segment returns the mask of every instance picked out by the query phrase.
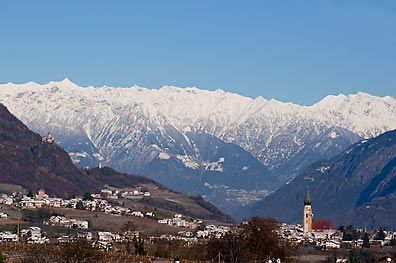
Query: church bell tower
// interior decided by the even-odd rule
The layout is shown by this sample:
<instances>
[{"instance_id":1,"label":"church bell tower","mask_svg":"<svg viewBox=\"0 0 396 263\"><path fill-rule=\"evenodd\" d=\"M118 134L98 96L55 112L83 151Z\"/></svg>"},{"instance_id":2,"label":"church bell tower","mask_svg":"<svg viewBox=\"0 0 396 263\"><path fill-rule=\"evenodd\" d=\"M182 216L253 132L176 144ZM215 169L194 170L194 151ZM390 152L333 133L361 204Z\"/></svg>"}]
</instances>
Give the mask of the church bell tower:
<instances>
[{"instance_id":1,"label":"church bell tower","mask_svg":"<svg viewBox=\"0 0 396 263\"><path fill-rule=\"evenodd\" d=\"M307 189L306 198L305 196L304 203L304 209L303 228L303 232L306 233L311 233L312 231L312 226L313 216L311 202L311 198L310 194L309 189Z\"/></svg>"}]
</instances>

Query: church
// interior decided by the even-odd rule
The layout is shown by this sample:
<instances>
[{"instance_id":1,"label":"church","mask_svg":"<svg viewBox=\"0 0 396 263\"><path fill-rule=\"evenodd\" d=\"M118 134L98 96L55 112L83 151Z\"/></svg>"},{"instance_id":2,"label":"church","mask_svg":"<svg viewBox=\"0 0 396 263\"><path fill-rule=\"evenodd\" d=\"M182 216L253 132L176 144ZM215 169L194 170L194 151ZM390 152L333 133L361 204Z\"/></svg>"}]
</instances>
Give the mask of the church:
<instances>
[{"instance_id":1,"label":"church","mask_svg":"<svg viewBox=\"0 0 396 263\"><path fill-rule=\"evenodd\" d=\"M308 188L307 191L304 201L304 207L303 228L303 232L306 233L311 233L314 231L323 231L334 230L334 226L330 220L313 220L312 203L310 193Z\"/></svg>"}]
</instances>

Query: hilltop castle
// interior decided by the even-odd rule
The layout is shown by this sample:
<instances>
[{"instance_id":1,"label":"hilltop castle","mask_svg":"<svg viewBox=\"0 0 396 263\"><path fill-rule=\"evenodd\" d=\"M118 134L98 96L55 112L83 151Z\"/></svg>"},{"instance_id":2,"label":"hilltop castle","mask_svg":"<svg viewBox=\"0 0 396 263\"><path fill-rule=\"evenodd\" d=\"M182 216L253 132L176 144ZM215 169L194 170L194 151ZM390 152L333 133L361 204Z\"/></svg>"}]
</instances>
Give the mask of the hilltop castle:
<instances>
[{"instance_id":1,"label":"hilltop castle","mask_svg":"<svg viewBox=\"0 0 396 263\"><path fill-rule=\"evenodd\" d=\"M49 135L46 135L42 136L42 143L54 144L55 140L54 136L50 133L47 134Z\"/></svg>"}]
</instances>

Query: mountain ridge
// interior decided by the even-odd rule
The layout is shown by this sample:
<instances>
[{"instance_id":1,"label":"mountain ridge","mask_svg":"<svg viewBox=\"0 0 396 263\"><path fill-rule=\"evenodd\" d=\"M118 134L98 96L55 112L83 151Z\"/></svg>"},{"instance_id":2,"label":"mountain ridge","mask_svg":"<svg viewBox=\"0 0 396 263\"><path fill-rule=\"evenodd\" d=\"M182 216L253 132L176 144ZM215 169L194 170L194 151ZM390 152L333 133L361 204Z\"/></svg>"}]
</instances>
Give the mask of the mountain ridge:
<instances>
[{"instance_id":1,"label":"mountain ridge","mask_svg":"<svg viewBox=\"0 0 396 263\"><path fill-rule=\"evenodd\" d=\"M277 177L281 184L289 181L308 165L322 158L328 158L341 152L354 143L364 138L370 138L388 130L396 128L396 99L389 97L380 98L363 93L352 95L329 96L312 106L303 106L258 97L254 99L223 91L208 91L195 88L180 88L166 86L158 90L152 90L136 86L130 88L92 87L82 88L66 79L61 82L51 82L45 85L35 84L8 84L0 85L0 101L6 105L32 129L41 133L51 132L56 135L57 140L70 154L74 162L81 166L95 166L99 155L103 158L103 162L123 171L136 174L156 176L150 167L156 167L157 171L163 171L161 183L171 187L177 184L176 180L166 180L166 175L172 173L185 174L193 178L188 185L194 187L209 200L214 200L214 190L222 187L235 196L224 196L232 202L241 199L241 203L246 203L246 198L234 194L239 191L264 190L270 192L276 189L280 184L253 184L255 176L249 169L253 163L239 161L236 155L245 156L241 160L251 160L250 155L260 161L262 165L257 171L271 181ZM216 151L216 146L225 149L226 144L234 144L240 147L232 158L224 159L225 153L207 154ZM244 178L255 188L249 188L229 185L230 178ZM222 181L217 181L215 185L201 180L202 176L192 176L198 171L202 171L208 179L211 173L218 178L224 177ZM200 137L199 133L220 140L217 144L212 144L213 148L207 149L208 140L193 140ZM230 167L235 166L235 171L230 174L224 172L226 166ZM182 185L178 185L177 190L191 193Z\"/></svg>"}]
</instances>

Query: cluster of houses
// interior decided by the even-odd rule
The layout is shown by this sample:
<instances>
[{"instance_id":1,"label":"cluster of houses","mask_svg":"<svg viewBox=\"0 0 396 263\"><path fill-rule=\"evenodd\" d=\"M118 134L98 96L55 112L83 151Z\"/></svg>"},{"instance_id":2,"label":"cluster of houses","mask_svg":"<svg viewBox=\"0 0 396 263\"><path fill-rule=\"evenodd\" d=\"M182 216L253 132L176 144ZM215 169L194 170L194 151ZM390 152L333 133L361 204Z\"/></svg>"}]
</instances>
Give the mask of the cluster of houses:
<instances>
[{"instance_id":1,"label":"cluster of houses","mask_svg":"<svg viewBox=\"0 0 396 263\"><path fill-rule=\"evenodd\" d=\"M97 248L101 250L108 251L112 249L114 243L123 243L131 241L134 237L138 238L140 236L140 232L136 231L114 232L99 231L94 239L92 232L78 232L76 236L63 236L58 238L57 241L60 243L71 242L76 239L85 239L88 241L92 241L92 246Z\"/></svg>"},{"instance_id":2,"label":"cluster of houses","mask_svg":"<svg viewBox=\"0 0 396 263\"><path fill-rule=\"evenodd\" d=\"M68 208L81 209L91 211L97 211L109 214L142 217L150 217L152 218L156 215L151 211L144 212L140 211L132 211L131 209L119 206L112 206L107 200L103 199L101 194L92 194L90 200L84 200L81 198L66 199L49 197L42 188L41 188L36 196L31 196L23 195L22 197L15 193L9 196L3 193L0 197L0 204L12 205L13 204L18 206L23 209L23 208L30 209L46 207L61 208ZM126 196L130 193L134 194L134 192L124 192L112 191L108 189L103 189L104 197L108 198L114 196ZM150 196L150 192L141 192L137 191L139 195L146 196Z\"/></svg>"},{"instance_id":3,"label":"cluster of houses","mask_svg":"<svg viewBox=\"0 0 396 263\"><path fill-rule=\"evenodd\" d=\"M101 192L102 195L109 199L117 199L121 197L121 198L132 199L138 199L147 198L151 197L151 193L148 191L142 191L142 189L143 188L139 187L137 189L130 191L123 191L107 189L102 189Z\"/></svg>"},{"instance_id":4,"label":"cluster of houses","mask_svg":"<svg viewBox=\"0 0 396 263\"><path fill-rule=\"evenodd\" d=\"M151 236L149 239L150 242L153 242L155 240L161 240L172 241L176 240L181 241L185 244L187 245L194 244L199 242L198 238L191 232L181 233L182 231L180 232L178 232L177 235L167 234L163 234L159 236Z\"/></svg>"},{"instance_id":5,"label":"cluster of houses","mask_svg":"<svg viewBox=\"0 0 396 263\"><path fill-rule=\"evenodd\" d=\"M343 240L343 236L341 231L336 230L333 228L314 229L311 233L304 233L302 225L299 224L295 225L282 224L280 227L279 234L284 238L289 241L290 244L298 245L303 244L310 244L316 247L324 249L337 249L343 247L362 247L364 241L361 239L351 241L347 241ZM375 233L370 233L369 237L369 241L370 245L375 246L382 246L389 245L391 241L396 239L396 232L388 231L384 231L385 236L385 240L375 240ZM363 229L359 229L358 231L363 232Z\"/></svg>"},{"instance_id":6,"label":"cluster of houses","mask_svg":"<svg viewBox=\"0 0 396 263\"><path fill-rule=\"evenodd\" d=\"M201 226L203 222L202 220L192 219L188 220L184 218L182 214L175 214L173 218L158 219L158 223L165 224L177 227L181 227L188 228L193 230L198 229L198 226ZM205 239L213 237L216 238L220 238L226 235L230 231L230 227L226 226L217 226L212 224L205 226L205 229L197 231L195 237L198 238ZM188 231L179 231L176 236L170 235L165 235L159 238L168 240L179 239L192 238L193 236L192 232Z\"/></svg>"},{"instance_id":7,"label":"cluster of houses","mask_svg":"<svg viewBox=\"0 0 396 263\"><path fill-rule=\"evenodd\" d=\"M195 231L180 231L176 234L175 235L171 234L165 234L158 236L152 236L149 238L151 242L152 241L157 239L162 240L171 241L176 240L180 240L184 242L186 244L191 244L199 242L203 239L214 238L219 238L224 237L230 230L231 232L231 228L227 226L225 226L207 225L204 230L199 230L194 234Z\"/></svg>"},{"instance_id":8,"label":"cluster of houses","mask_svg":"<svg viewBox=\"0 0 396 263\"><path fill-rule=\"evenodd\" d=\"M71 218L67 218L63 216L51 216L48 221L44 221L43 224L54 226L59 226L68 228L72 228L84 230L88 229L89 225L89 222L86 220L79 220Z\"/></svg>"},{"instance_id":9,"label":"cluster of houses","mask_svg":"<svg viewBox=\"0 0 396 263\"><path fill-rule=\"evenodd\" d=\"M188 228L191 229L196 229L198 225L202 224L202 220L192 219L188 220L184 218L182 214L177 214L172 218L168 218L160 219L159 218L158 223L162 224L166 224L171 226Z\"/></svg>"},{"instance_id":10,"label":"cluster of houses","mask_svg":"<svg viewBox=\"0 0 396 263\"><path fill-rule=\"evenodd\" d=\"M11 205L15 204L22 208L40 208L45 206L50 207L57 207L55 208L63 207L67 207L71 204L71 200L65 200L61 198L51 198L47 195L43 189L39 189L37 196L30 196L24 195L21 197L18 193L14 193L9 196L5 194L1 194L0 199L0 204Z\"/></svg>"},{"instance_id":11,"label":"cluster of houses","mask_svg":"<svg viewBox=\"0 0 396 263\"><path fill-rule=\"evenodd\" d=\"M204 230L197 231L197 235L196 233L197 238L201 238L205 239L213 237L216 238L220 238L226 235L231 229L230 227L226 226L221 226L211 225L207 225Z\"/></svg>"},{"instance_id":12,"label":"cluster of houses","mask_svg":"<svg viewBox=\"0 0 396 263\"><path fill-rule=\"evenodd\" d=\"M282 224L280 227L280 235L284 238L291 244L297 245L302 244L311 244L315 246L324 248L325 249L329 249L340 248L342 240L342 235L340 232L333 229L329 229L313 231L310 233L304 233L302 225L299 224L295 225Z\"/></svg>"},{"instance_id":13,"label":"cluster of houses","mask_svg":"<svg viewBox=\"0 0 396 263\"><path fill-rule=\"evenodd\" d=\"M112 249L114 243L123 243L132 240L133 237L139 237L139 231L126 231L121 233L117 232L112 232L98 231L95 239L92 232L78 232L76 236L62 236L57 238L57 242L61 243L72 242L77 239L85 239L88 241L92 241L92 246L102 250L108 251Z\"/></svg>"},{"instance_id":14,"label":"cluster of houses","mask_svg":"<svg viewBox=\"0 0 396 263\"><path fill-rule=\"evenodd\" d=\"M94 240L92 232L83 232L78 232L76 236L62 236L57 238L55 242L63 243L67 242L71 242L77 239L85 239L89 241L93 241L93 245L100 249L107 250L111 249L113 244L116 242L123 242L127 241L132 240L133 237L138 237L140 232L134 231L133 232L127 231L122 233L104 232L99 231L96 238ZM33 226L26 229L22 229L20 233L20 238L18 238L18 234L9 232L0 232L0 242L15 242L22 241L26 242L30 244L45 244L49 242L49 239L45 235L40 227Z\"/></svg>"},{"instance_id":15,"label":"cluster of houses","mask_svg":"<svg viewBox=\"0 0 396 263\"><path fill-rule=\"evenodd\" d=\"M20 236L22 240L28 242L26 243L35 244L41 244L48 243L49 240L42 231L42 229L38 227L34 226L33 226L26 229L22 229L20 232ZM0 232L0 242L15 242L19 241L19 237L18 234L9 232L10 231L5 231L7 232Z\"/></svg>"}]
</instances>

